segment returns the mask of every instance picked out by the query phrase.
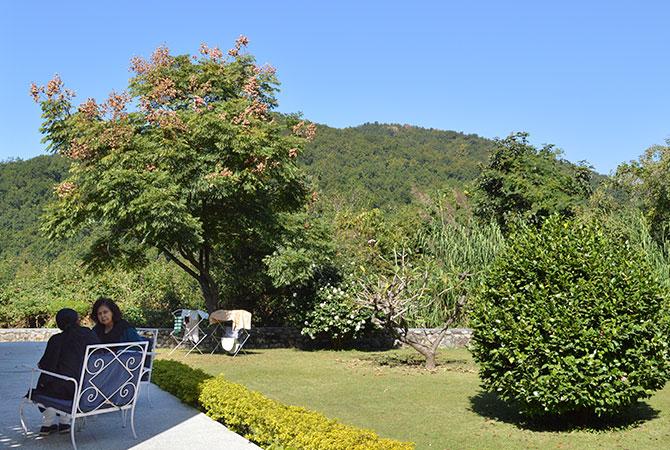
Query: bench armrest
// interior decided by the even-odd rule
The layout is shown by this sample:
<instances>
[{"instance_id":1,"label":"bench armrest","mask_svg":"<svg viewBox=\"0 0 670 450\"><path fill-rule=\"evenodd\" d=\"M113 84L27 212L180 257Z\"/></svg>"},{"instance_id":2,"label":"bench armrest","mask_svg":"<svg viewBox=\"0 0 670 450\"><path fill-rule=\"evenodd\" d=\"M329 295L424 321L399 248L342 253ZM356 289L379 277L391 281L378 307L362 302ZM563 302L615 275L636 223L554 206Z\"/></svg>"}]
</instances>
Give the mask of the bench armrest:
<instances>
[{"instance_id":1,"label":"bench armrest","mask_svg":"<svg viewBox=\"0 0 670 450\"><path fill-rule=\"evenodd\" d=\"M31 400L32 393L33 387L33 381L35 372L37 372L67 381L74 383L75 392L77 391L78 381L71 377L60 374L35 367L24 365L22 366L31 370L31 383L29 388L28 399Z\"/></svg>"}]
</instances>

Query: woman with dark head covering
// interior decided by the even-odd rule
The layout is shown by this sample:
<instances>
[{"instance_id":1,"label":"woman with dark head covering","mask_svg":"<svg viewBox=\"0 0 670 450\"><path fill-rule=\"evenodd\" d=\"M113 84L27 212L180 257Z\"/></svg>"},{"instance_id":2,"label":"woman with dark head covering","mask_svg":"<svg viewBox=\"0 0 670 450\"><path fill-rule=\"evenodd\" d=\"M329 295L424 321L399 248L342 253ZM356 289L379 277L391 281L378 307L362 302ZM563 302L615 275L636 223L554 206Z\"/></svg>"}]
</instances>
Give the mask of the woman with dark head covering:
<instances>
[{"instance_id":1,"label":"woman with dark head covering","mask_svg":"<svg viewBox=\"0 0 670 450\"><path fill-rule=\"evenodd\" d=\"M54 335L49 339L44 354L38 364L38 368L73 378L79 379L87 346L100 343L98 337L90 329L80 326L80 320L77 312L68 308L59 310L56 316L57 325L62 332ZM74 383L43 374L38 379L37 387L32 393L67 400L72 400L74 396ZM59 417L59 424L55 424L57 416L56 410L52 408L47 408L43 411L44 421L40 431L40 435L47 435L55 431L67 433L70 427L65 417Z\"/></svg>"},{"instance_id":2,"label":"woman with dark head covering","mask_svg":"<svg viewBox=\"0 0 670 450\"><path fill-rule=\"evenodd\" d=\"M101 297L97 299L92 308L91 319L97 324L92 328L102 343L138 342L144 340L130 324L122 318L121 310L112 299Z\"/></svg>"}]
</instances>

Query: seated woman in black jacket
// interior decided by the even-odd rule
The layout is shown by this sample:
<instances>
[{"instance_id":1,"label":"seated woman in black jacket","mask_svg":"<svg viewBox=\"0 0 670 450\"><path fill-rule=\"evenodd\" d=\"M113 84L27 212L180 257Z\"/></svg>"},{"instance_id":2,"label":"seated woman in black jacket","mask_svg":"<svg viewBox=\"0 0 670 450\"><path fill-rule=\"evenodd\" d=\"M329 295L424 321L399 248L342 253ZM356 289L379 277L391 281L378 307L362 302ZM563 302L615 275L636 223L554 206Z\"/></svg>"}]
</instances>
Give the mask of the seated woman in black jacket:
<instances>
[{"instance_id":1,"label":"seated woman in black jacket","mask_svg":"<svg viewBox=\"0 0 670 450\"><path fill-rule=\"evenodd\" d=\"M77 312L68 308L60 310L56 316L56 322L62 332L52 336L49 340L43 356L38 363L38 367L44 370L56 373L79 380L87 346L100 343L98 337L90 329L80 326L80 320ZM74 396L74 383L43 374L38 379L37 387L33 390L33 394L40 394L61 399L72 400ZM63 433L69 432L70 426L68 420L64 417L58 417L58 424L55 423L58 415L54 408L45 408L43 412L43 425L40 430L40 435L47 435L56 431Z\"/></svg>"},{"instance_id":2,"label":"seated woman in black jacket","mask_svg":"<svg viewBox=\"0 0 670 450\"><path fill-rule=\"evenodd\" d=\"M122 318L121 310L114 301L108 298L101 297L93 304L91 315L91 319L97 324L92 328L102 343L140 342L144 340L130 324Z\"/></svg>"}]
</instances>

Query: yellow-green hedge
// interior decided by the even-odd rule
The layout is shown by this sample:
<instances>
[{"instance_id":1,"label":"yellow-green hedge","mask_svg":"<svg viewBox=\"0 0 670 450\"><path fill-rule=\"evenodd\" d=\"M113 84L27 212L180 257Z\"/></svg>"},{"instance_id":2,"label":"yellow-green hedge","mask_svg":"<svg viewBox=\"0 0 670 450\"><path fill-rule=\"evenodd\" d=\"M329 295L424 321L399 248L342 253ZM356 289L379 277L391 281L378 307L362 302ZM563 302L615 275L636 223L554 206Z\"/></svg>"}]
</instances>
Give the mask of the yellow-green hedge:
<instances>
[{"instance_id":1,"label":"yellow-green hedge","mask_svg":"<svg viewBox=\"0 0 670 450\"><path fill-rule=\"evenodd\" d=\"M283 405L241 385L227 381L222 376L212 377L199 370L175 361L160 360L155 362L152 379L160 387L176 396L186 403L200 408L209 416L225 425L230 429L262 447L307 450L414 450L414 444L381 438L372 431L349 426L303 408Z\"/></svg>"}]
</instances>

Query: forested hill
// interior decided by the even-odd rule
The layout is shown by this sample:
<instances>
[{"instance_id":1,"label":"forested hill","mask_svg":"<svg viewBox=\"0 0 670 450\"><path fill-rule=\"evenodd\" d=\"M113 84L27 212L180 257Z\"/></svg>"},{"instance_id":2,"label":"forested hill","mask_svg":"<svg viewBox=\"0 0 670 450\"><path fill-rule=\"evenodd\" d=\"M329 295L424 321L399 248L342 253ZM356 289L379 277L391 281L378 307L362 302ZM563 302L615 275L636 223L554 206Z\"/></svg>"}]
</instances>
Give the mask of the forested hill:
<instances>
[{"instance_id":1,"label":"forested hill","mask_svg":"<svg viewBox=\"0 0 670 450\"><path fill-rule=\"evenodd\" d=\"M403 125L381 124L375 123L341 129L320 125L316 137L301 156L300 161L317 182L322 195L327 198L337 198L352 205L361 207L388 206L411 203L418 192L430 192L446 186L458 186L475 178L479 172L479 163L484 162L494 142L475 135ZM0 256L35 250L41 254L47 243L38 234L38 219L45 204L50 200L53 186L67 174L68 160L55 156L44 155L29 160L0 163ZM34 247L27 250L26 243Z\"/></svg>"},{"instance_id":2,"label":"forested hill","mask_svg":"<svg viewBox=\"0 0 670 450\"><path fill-rule=\"evenodd\" d=\"M472 180L479 174L479 164L485 162L493 145L492 141L473 134L467 135L459 132L429 129L406 125L369 123L360 126L341 129L320 125L315 140L306 149L300 160L316 179L319 187L325 197L336 197L347 203L362 206L388 206L411 203L419 192L429 192L448 186L463 186L465 182Z\"/></svg>"},{"instance_id":3,"label":"forested hill","mask_svg":"<svg viewBox=\"0 0 670 450\"><path fill-rule=\"evenodd\" d=\"M48 242L38 231L39 219L44 206L52 197L54 185L59 182L66 176L69 165L68 161L61 157L43 155L24 161L19 160L0 163L0 256L23 253L30 253L43 256L48 254L50 250L58 252L53 243Z\"/></svg>"},{"instance_id":4,"label":"forested hill","mask_svg":"<svg viewBox=\"0 0 670 450\"><path fill-rule=\"evenodd\" d=\"M493 141L476 135L404 125L370 123L355 127L339 129L322 125L318 127L316 138L299 158L309 174L314 177L324 198L356 208L387 207L411 203L422 193L430 193L446 187L458 187L464 190L467 183L476 178L480 171L480 163L485 163L494 145ZM49 251L60 253L38 233L38 219L45 204L51 199L53 185L66 176L68 161L56 156L45 155L24 161L12 161L0 163L0 258L28 252L44 256Z\"/></svg>"}]
</instances>

